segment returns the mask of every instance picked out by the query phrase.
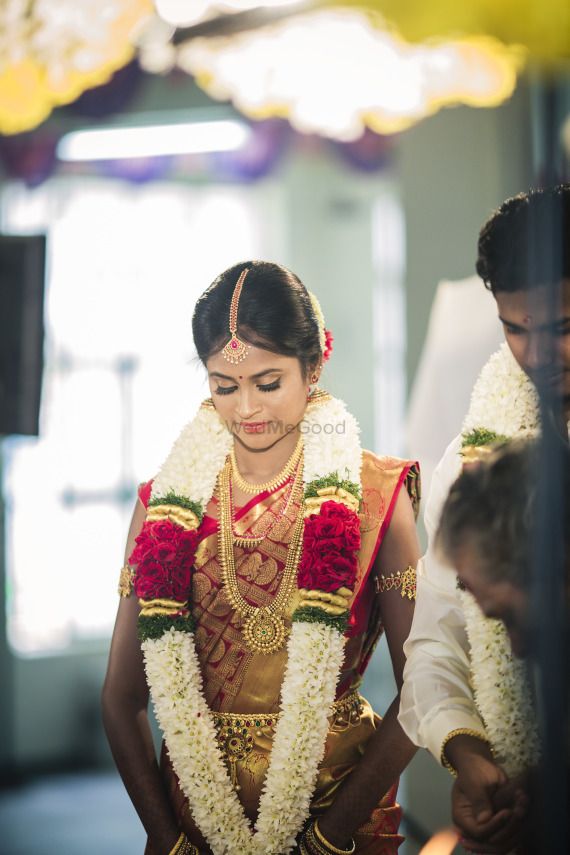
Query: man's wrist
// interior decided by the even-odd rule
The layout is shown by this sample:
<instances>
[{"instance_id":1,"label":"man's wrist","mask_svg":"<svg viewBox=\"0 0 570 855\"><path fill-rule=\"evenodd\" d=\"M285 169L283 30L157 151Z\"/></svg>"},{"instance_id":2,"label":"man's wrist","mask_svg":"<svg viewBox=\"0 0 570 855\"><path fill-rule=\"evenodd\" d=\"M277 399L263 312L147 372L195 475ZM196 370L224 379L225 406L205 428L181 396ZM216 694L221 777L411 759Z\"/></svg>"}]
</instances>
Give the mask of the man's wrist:
<instances>
[{"instance_id":1,"label":"man's wrist","mask_svg":"<svg viewBox=\"0 0 570 855\"><path fill-rule=\"evenodd\" d=\"M491 745L484 733L472 729L462 728L451 731L446 737L441 748L441 763L452 775L457 776L464 765L472 760L474 756L479 756L494 762Z\"/></svg>"}]
</instances>

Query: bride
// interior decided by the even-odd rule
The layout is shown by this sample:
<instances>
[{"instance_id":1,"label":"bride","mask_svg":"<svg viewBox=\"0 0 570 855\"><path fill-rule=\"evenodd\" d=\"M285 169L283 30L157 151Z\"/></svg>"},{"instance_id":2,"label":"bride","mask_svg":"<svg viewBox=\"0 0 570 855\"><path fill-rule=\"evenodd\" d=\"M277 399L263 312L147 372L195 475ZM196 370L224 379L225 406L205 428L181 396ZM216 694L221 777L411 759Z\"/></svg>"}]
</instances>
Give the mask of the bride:
<instances>
[{"instance_id":1,"label":"bride","mask_svg":"<svg viewBox=\"0 0 570 855\"><path fill-rule=\"evenodd\" d=\"M121 596L103 693L103 720L117 767L148 835L146 855L325 853L395 853L403 838L397 833L402 812L395 800L398 778L416 750L397 724L398 695L381 720L358 690L379 635L385 631L399 693L404 662L402 648L412 621L418 551L414 516L419 498L418 469L414 463L361 450L357 423L343 403L315 386L333 344L317 301L293 273L276 264L251 260L223 272L198 300L193 317L194 342L208 374L211 395L181 434L155 478L141 487L131 523L119 588ZM164 737L160 766L156 760L147 713L149 693Z\"/></svg>"}]
</instances>

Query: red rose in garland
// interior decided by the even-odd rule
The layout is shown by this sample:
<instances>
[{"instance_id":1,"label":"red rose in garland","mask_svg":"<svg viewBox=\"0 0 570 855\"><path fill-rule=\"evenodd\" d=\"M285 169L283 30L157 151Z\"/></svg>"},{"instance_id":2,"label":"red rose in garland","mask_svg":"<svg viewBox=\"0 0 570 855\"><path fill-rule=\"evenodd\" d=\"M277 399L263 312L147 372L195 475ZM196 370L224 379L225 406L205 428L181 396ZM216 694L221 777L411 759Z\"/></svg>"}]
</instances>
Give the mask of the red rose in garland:
<instances>
[{"instance_id":1,"label":"red rose in garland","mask_svg":"<svg viewBox=\"0 0 570 855\"><path fill-rule=\"evenodd\" d=\"M323 503L318 514L311 514L305 522L303 553L298 572L298 584L300 588L315 589L332 592L342 587L353 589L356 580L357 568L357 553L361 541L358 515L341 503L332 500Z\"/></svg>"},{"instance_id":2,"label":"red rose in garland","mask_svg":"<svg viewBox=\"0 0 570 855\"><path fill-rule=\"evenodd\" d=\"M197 542L197 531L186 531L168 520L159 522L146 522L136 540L136 545L128 561L136 566L134 581L134 589L138 598L146 600L157 599L170 599L183 603L188 600L190 593L192 573Z\"/></svg>"}]
</instances>

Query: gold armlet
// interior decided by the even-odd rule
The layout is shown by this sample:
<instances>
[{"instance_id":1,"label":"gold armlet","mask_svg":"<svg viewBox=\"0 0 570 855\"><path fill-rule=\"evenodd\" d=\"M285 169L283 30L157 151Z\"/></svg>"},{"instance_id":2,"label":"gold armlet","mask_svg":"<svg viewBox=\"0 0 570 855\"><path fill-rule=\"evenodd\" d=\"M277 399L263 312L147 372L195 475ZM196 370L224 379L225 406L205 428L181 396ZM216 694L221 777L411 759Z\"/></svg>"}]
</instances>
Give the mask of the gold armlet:
<instances>
[{"instance_id":1,"label":"gold armlet","mask_svg":"<svg viewBox=\"0 0 570 855\"><path fill-rule=\"evenodd\" d=\"M416 600L416 570L410 565L402 572L393 573L387 576L381 575L375 577L375 584L377 593L382 593L394 589L400 589L401 597L411 600Z\"/></svg>"},{"instance_id":2,"label":"gold armlet","mask_svg":"<svg viewBox=\"0 0 570 855\"><path fill-rule=\"evenodd\" d=\"M492 753L492 747L487 737L479 731L467 728L458 728L447 734L442 744L440 754L440 759L442 766L448 770L454 777L457 777L457 772L445 754L445 749L448 743L455 737L461 735L470 736L478 739L482 742L488 745Z\"/></svg>"},{"instance_id":3,"label":"gold armlet","mask_svg":"<svg viewBox=\"0 0 570 855\"><path fill-rule=\"evenodd\" d=\"M134 574L132 569L127 563L121 568L118 586L118 594L121 598L125 598L129 596L133 589L133 576Z\"/></svg>"}]
</instances>

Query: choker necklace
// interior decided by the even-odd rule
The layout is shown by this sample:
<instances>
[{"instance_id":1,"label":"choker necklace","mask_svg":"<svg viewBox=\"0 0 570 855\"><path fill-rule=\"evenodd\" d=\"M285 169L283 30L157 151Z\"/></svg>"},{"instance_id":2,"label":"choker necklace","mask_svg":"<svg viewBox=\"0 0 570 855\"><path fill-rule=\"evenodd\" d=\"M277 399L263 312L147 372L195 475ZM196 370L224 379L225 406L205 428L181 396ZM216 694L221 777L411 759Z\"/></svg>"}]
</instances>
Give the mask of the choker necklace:
<instances>
[{"instance_id":1,"label":"choker necklace","mask_svg":"<svg viewBox=\"0 0 570 855\"><path fill-rule=\"evenodd\" d=\"M269 654L277 651L286 643L287 631L282 615L296 585L298 564L301 556L304 515L299 511L288 548L286 562L279 588L271 604L265 607L257 607L248 603L239 591L236 569L234 550L230 502L231 462L228 458L219 476L219 531L218 535L220 562L222 567L222 577L227 598L232 606L245 620L242 632L246 645L255 654ZM299 483L303 488L303 481L299 478Z\"/></svg>"},{"instance_id":2,"label":"choker necklace","mask_svg":"<svg viewBox=\"0 0 570 855\"><path fill-rule=\"evenodd\" d=\"M302 436L299 436L296 446L291 456L283 468L275 477L268 481L263 483L252 483L245 480L239 471L235 454L235 449L232 447L230 454L231 474L236 485L243 493L255 495L265 491L272 491L283 485L290 478L297 467L303 450L303 445Z\"/></svg>"}]
</instances>

